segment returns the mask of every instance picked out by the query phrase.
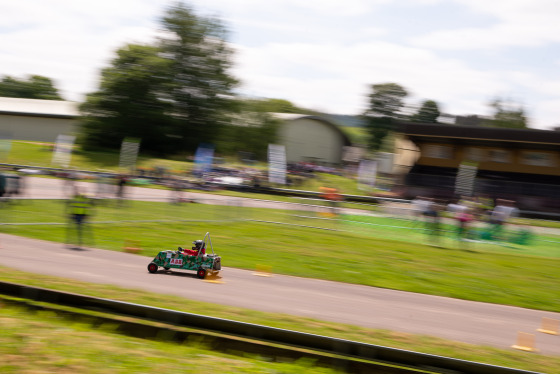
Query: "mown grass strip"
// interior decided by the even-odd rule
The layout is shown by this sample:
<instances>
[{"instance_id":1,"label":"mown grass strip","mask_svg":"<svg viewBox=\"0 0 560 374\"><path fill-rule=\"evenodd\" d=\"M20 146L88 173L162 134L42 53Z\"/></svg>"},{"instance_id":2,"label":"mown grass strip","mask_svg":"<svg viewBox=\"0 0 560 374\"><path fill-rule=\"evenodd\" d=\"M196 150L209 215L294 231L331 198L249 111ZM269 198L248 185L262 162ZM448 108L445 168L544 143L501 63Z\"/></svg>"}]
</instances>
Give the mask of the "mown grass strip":
<instances>
[{"instance_id":1,"label":"mown grass strip","mask_svg":"<svg viewBox=\"0 0 560 374\"><path fill-rule=\"evenodd\" d=\"M236 352L242 356L261 357L269 362L281 362L297 364L298 361L306 360L321 368L329 368L339 372L360 373L382 372L388 374L429 374L433 372L396 363L384 363L327 353L308 349L289 346L197 329L140 319L75 308L11 297L0 295L0 304L2 300L6 306L20 307L32 312L51 312L58 317L72 323L82 322L91 325L92 329L100 329L137 338L168 342L181 344L195 341L197 347L205 346L209 351L230 354Z\"/></svg>"},{"instance_id":2,"label":"mown grass strip","mask_svg":"<svg viewBox=\"0 0 560 374\"><path fill-rule=\"evenodd\" d=\"M204 370L209 372L232 373L251 373L274 372L296 373L300 372L321 373L334 373L341 372L318 364L318 360L307 358L294 361L277 362L270 356L234 350L223 352L211 348L211 341L198 338L193 335L178 343L169 340L169 331L162 330L162 335L151 340L118 334L119 324L108 321L101 323L101 319L95 316L72 319L64 318L60 313L49 310L30 312L29 308L5 307L0 310L0 322L3 333L0 337L0 372L6 373L41 372L72 373L145 373L149 372L186 373Z\"/></svg>"}]
</instances>

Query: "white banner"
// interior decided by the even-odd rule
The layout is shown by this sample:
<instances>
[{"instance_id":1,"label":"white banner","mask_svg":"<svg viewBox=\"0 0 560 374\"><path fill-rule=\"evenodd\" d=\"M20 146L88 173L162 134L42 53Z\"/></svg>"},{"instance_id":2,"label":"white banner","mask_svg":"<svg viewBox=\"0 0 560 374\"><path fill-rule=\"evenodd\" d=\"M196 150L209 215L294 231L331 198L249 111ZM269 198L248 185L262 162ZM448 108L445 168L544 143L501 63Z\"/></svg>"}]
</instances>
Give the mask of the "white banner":
<instances>
[{"instance_id":1,"label":"white banner","mask_svg":"<svg viewBox=\"0 0 560 374\"><path fill-rule=\"evenodd\" d=\"M477 166L472 164L464 163L459 165L456 177L455 184L455 194L461 195L473 196L475 182L477 171Z\"/></svg>"},{"instance_id":2,"label":"white banner","mask_svg":"<svg viewBox=\"0 0 560 374\"><path fill-rule=\"evenodd\" d=\"M393 172L394 160L394 155L393 153L381 152L377 152L375 157L378 162L377 168L379 173L390 174L394 173Z\"/></svg>"},{"instance_id":3,"label":"white banner","mask_svg":"<svg viewBox=\"0 0 560 374\"><path fill-rule=\"evenodd\" d=\"M135 169L137 158L138 153L140 145L140 140L128 138L123 141L121 148L119 164L120 168L126 168Z\"/></svg>"},{"instance_id":4,"label":"white banner","mask_svg":"<svg viewBox=\"0 0 560 374\"><path fill-rule=\"evenodd\" d=\"M361 160L359 165L358 172L358 189L370 189L375 186L377 171L377 162L373 160Z\"/></svg>"},{"instance_id":5,"label":"white banner","mask_svg":"<svg viewBox=\"0 0 560 374\"><path fill-rule=\"evenodd\" d=\"M67 168L70 164L72 149L75 140L75 136L69 135L63 135L58 135L53 155L52 161L51 161L53 165L58 165Z\"/></svg>"},{"instance_id":6,"label":"white banner","mask_svg":"<svg viewBox=\"0 0 560 374\"><path fill-rule=\"evenodd\" d=\"M273 183L281 184L286 185L286 163L285 146L281 145L269 144L268 147L269 173L269 182Z\"/></svg>"}]
</instances>

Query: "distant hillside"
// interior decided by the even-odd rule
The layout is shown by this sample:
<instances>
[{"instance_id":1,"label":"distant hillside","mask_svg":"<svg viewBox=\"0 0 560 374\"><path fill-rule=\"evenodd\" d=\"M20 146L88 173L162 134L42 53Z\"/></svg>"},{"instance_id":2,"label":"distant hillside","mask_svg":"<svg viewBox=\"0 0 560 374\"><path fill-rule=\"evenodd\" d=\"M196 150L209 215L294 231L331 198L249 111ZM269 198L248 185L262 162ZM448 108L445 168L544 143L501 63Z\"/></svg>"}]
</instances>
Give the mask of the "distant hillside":
<instances>
[{"instance_id":1,"label":"distant hillside","mask_svg":"<svg viewBox=\"0 0 560 374\"><path fill-rule=\"evenodd\" d=\"M322 113L321 116L329 119L340 126L345 127L363 127L365 126L362 119L358 116L348 115L342 115Z\"/></svg>"}]
</instances>

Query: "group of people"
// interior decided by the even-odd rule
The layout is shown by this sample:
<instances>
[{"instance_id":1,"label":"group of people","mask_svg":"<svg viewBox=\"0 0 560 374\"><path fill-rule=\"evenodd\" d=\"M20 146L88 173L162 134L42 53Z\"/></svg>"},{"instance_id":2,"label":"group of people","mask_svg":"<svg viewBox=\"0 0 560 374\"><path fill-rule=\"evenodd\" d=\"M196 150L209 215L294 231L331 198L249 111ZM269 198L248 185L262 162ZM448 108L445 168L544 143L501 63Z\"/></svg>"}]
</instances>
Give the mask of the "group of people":
<instances>
[{"instance_id":1,"label":"group of people","mask_svg":"<svg viewBox=\"0 0 560 374\"><path fill-rule=\"evenodd\" d=\"M444 200L420 196L412 201L416 217L421 217L432 240L437 244L442 232L441 220L446 216L452 218L456 223L456 237L459 242L463 244L472 239L478 239L475 235L473 228L476 221L484 224L484 235L483 239L488 239L502 241L506 241L504 229L504 226L519 214L519 210L515 206L515 201L499 198L494 200L487 196L464 196L456 201L450 203Z\"/></svg>"},{"instance_id":2,"label":"group of people","mask_svg":"<svg viewBox=\"0 0 560 374\"><path fill-rule=\"evenodd\" d=\"M104 199L114 197L119 200L124 200L126 193L126 188L129 184L130 180L129 176L123 174L115 176L107 174L100 174L93 179L96 183L95 196L98 199ZM63 193L67 198L71 198L74 194L78 185L77 183L80 179L80 175L68 170L62 176L64 181L63 186Z\"/></svg>"}]
</instances>

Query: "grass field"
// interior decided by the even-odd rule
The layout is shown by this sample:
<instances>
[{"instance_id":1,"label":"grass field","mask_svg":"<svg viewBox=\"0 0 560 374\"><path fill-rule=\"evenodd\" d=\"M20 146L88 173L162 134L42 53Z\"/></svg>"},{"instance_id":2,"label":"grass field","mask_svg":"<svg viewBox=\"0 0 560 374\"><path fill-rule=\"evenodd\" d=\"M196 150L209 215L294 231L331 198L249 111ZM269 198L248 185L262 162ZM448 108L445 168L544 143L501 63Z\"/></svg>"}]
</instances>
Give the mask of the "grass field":
<instances>
[{"instance_id":1,"label":"grass field","mask_svg":"<svg viewBox=\"0 0 560 374\"><path fill-rule=\"evenodd\" d=\"M86 321L77 321L61 318L51 312L33 312L17 307L0 308L0 326L2 330L0 337L0 373L80 373L84 374L97 373L197 373L202 371L209 373L297 373L329 374L337 372L326 368L315 367L311 361L301 360L294 363L271 362L267 359L241 354L216 352L195 341L178 344L163 341L145 340L113 333L112 325L94 327Z\"/></svg>"},{"instance_id":2,"label":"grass field","mask_svg":"<svg viewBox=\"0 0 560 374\"><path fill-rule=\"evenodd\" d=\"M138 239L146 257L151 257L161 250L183 246L211 231L214 248L223 258L224 266L254 270L257 265L269 265L275 273L317 278L429 294L560 312L560 300L557 296L560 277L560 239L557 235L535 233L528 245L490 242L459 243L452 234L454 228L449 224L436 247L419 222L388 217L348 215L332 220L323 212L292 211L195 204L174 205L166 203L131 201L121 206L110 204L97 206L94 218L92 246L120 252L127 239ZM125 339L124 347L117 342L123 338L91 330L88 326L72 327L47 315L28 316L22 320L22 311L3 308L0 312L0 328L10 334L0 336L0 372L42 372L42 367L55 372L146 372L140 366L150 367L148 371L189 372L188 361L211 356L210 373L221 364L232 362L231 372L310 372L304 362L301 366L277 366L233 356L208 354L200 350L185 354L186 360L175 358L168 363L160 362L162 352L180 352L164 344ZM560 358L473 346L395 332L372 330L287 316L274 315L191 301L187 303L141 292L15 272L0 266L0 279L87 294L309 332L458 358L550 373L560 373ZM60 242L66 241L66 225L64 205L61 201L30 201L0 206L0 232ZM48 166L52 155L47 146L13 142L9 163ZM93 170L117 168L118 155L77 154L73 158L73 167ZM86 345L84 356L65 347L53 350L47 347L59 347L52 340L59 329L70 346ZM100 355L107 355L107 362L115 362L115 367L109 371L104 368L83 369L84 363ZM128 360L120 355L131 347L138 347L138 355ZM169 161L169 168L183 171L187 162ZM38 349L39 354L26 362L21 360L22 354ZM158 161L150 160L145 165L161 165ZM319 180L310 190L328 182ZM347 191L356 187L349 180ZM74 342L69 338L75 334L79 335ZM558 224L543 222L543 227ZM336 175L333 183L342 183Z\"/></svg>"},{"instance_id":3,"label":"grass field","mask_svg":"<svg viewBox=\"0 0 560 374\"><path fill-rule=\"evenodd\" d=\"M151 258L161 250L184 246L210 232L217 252L223 257L225 266L254 270L258 264L270 265L276 273L346 282L393 289L560 312L560 299L555 297L560 279L560 259L558 255L558 238L541 235L528 246L472 243L467 247L460 246L452 236L442 240L442 246L430 245L429 238L420 230L405 226L402 220L370 217L370 221L378 219L379 225L366 225L338 220L326 220L321 217L305 218L309 213L305 212L199 204L176 205L165 203L130 201L122 206L109 205L96 208L93 227L95 247L121 251L126 239L137 239L145 255ZM29 201L4 207L2 217L16 225L1 225L0 231L12 234L60 242L66 241L64 206L60 201L45 201L36 202ZM418 224L408 220L408 225Z\"/></svg>"},{"instance_id":4,"label":"grass field","mask_svg":"<svg viewBox=\"0 0 560 374\"><path fill-rule=\"evenodd\" d=\"M46 167L60 167L52 164L54 143L46 143L22 141L11 141L11 148L9 154L0 162L10 164ZM89 152L83 151L77 147L74 147L69 167L71 169L95 171L106 171L123 172L119 167L119 152ZM152 168L158 166L165 167L170 170L183 172L192 168L192 162L187 162L187 160L170 160L139 156L137 166L140 168Z\"/></svg>"}]
</instances>

